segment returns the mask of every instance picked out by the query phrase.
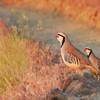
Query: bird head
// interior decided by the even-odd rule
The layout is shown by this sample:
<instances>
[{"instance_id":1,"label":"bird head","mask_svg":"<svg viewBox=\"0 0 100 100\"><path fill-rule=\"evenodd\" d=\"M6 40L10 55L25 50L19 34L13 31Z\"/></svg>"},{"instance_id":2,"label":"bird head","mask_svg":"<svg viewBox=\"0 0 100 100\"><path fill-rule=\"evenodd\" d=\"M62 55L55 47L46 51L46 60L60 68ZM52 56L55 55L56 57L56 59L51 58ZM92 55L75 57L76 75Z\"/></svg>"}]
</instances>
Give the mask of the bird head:
<instances>
[{"instance_id":1,"label":"bird head","mask_svg":"<svg viewBox=\"0 0 100 100\"><path fill-rule=\"evenodd\" d=\"M58 32L56 36L57 39L60 43L61 47L62 47L66 39L67 40L68 39L67 35L66 35L62 32Z\"/></svg>"},{"instance_id":2,"label":"bird head","mask_svg":"<svg viewBox=\"0 0 100 100\"><path fill-rule=\"evenodd\" d=\"M83 49L85 50L84 51L88 57L91 55L92 51L92 49L87 47Z\"/></svg>"}]
</instances>

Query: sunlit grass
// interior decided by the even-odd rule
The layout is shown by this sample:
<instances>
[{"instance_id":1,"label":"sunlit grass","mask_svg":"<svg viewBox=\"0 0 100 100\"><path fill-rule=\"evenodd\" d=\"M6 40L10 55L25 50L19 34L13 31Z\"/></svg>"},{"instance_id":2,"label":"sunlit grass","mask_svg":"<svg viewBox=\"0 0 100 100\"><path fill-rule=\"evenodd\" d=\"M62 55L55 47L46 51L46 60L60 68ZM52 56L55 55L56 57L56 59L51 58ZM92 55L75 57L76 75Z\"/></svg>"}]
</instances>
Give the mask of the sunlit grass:
<instances>
[{"instance_id":1,"label":"sunlit grass","mask_svg":"<svg viewBox=\"0 0 100 100\"><path fill-rule=\"evenodd\" d=\"M1 36L0 39L0 93L3 93L7 88L8 87L12 86L18 83L21 79L24 73L26 68L27 68L27 59L26 55L25 46L21 39L15 34L7 36Z\"/></svg>"}]
</instances>

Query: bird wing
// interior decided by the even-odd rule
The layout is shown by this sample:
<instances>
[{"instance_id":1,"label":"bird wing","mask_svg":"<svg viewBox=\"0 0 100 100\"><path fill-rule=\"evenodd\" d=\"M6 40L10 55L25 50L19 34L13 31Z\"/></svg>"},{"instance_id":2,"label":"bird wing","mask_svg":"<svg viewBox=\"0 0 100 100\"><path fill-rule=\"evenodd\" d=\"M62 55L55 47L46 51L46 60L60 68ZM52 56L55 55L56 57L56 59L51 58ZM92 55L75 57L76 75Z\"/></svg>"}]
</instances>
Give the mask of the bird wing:
<instances>
[{"instance_id":1,"label":"bird wing","mask_svg":"<svg viewBox=\"0 0 100 100\"><path fill-rule=\"evenodd\" d=\"M98 58L98 68L100 71L100 58Z\"/></svg>"},{"instance_id":2,"label":"bird wing","mask_svg":"<svg viewBox=\"0 0 100 100\"><path fill-rule=\"evenodd\" d=\"M81 64L89 64L90 63L88 59L84 54L85 53L83 53L73 45L72 44L67 46L66 45L65 51L71 53L73 56L74 54L74 57L78 60L80 60L75 62L78 62L80 61Z\"/></svg>"},{"instance_id":3,"label":"bird wing","mask_svg":"<svg viewBox=\"0 0 100 100\"><path fill-rule=\"evenodd\" d=\"M66 53L65 55L64 53L64 57L65 61L71 64L80 65L80 59L72 54L70 53Z\"/></svg>"},{"instance_id":4,"label":"bird wing","mask_svg":"<svg viewBox=\"0 0 100 100\"><path fill-rule=\"evenodd\" d=\"M80 62L83 64L90 64L90 62L88 58L84 53L77 49L76 48L77 52L76 50L77 54L76 52L75 55L78 54L79 56L78 57L80 58Z\"/></svg>"}]
</instances>

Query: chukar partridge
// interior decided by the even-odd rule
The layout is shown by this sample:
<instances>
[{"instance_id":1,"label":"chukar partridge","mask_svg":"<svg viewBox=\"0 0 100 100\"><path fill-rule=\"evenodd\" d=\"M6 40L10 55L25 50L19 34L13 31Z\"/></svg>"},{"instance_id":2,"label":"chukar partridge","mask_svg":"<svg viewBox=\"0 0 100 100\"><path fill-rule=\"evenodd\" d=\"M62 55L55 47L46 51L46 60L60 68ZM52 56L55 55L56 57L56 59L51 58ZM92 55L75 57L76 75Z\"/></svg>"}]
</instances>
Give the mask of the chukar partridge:
<instances>
[{"instance_id":1,"label":"chukar partridge","mask_svg":"<svg viewBox=\"0 0 100 100\"><path fill-rule=\"evenodd\" d=\"M59 41L61 49L61 55L64 62L68 67L72 68L81 67L80 65L82 64L83 65L88 65L89 63L89 61L87 57L81 52L76 48L75 47L71 42L68 37L68 36L61 32L57 33L57 37L56 35L58 41Z\"/></svg>"},{"instance_id":2,"label":"chukar partridge","mask_svg":"<svg viewBox=\"0 0 100 100\"><path fill-rule=\"evenodd\" d=\"M99 69L100 69L100 58L96 57L91 48L84 48L84 52L85 52L91 64L95 67Z\"/></svg>"}]
</instances>

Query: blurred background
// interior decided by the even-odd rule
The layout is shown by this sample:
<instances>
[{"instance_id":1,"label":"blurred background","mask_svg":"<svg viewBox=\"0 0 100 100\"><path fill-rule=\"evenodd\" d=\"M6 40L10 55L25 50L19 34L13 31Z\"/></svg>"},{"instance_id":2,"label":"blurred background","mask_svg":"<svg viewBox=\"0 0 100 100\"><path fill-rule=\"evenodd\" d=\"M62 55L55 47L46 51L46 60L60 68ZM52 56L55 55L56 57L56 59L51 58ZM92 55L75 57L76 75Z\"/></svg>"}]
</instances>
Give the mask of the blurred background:
<instances>
[{"instance_id":1,"label":"blurred background","mask_svg":"<svg viewBox=\"0 0 100 100\"><path fill-rule=\"evenodd\" d=\"M4 21L8 26L16 26L17 29L20 34L21 32L21 35L27 38L36 39L42 40L48 42L49 44L53 44L56 43L55 39L54 35L55 37L56 32L61 31L65 32L65 33L69 34L69 38L70 36L73 42L74 40L75 45L83 47L85 46L89 46L96 50L98 49L100 41L100 35L99 31L100 25L100 5L99 7L100 1L98 0L74 0L65 0L33 0L0 0L0 19Z\"/></svg>"}]
</instances>

